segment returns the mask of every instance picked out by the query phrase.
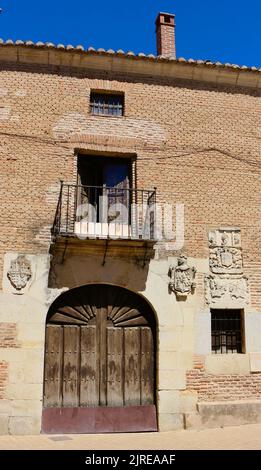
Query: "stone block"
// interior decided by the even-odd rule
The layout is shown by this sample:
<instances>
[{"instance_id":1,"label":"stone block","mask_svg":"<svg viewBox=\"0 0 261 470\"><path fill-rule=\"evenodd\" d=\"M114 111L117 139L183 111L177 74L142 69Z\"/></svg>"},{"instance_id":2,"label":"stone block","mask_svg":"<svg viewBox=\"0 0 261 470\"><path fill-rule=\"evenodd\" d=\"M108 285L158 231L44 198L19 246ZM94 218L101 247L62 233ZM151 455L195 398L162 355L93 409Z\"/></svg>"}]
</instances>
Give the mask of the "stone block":
<instances>
[{"instance_id":1,"label":"stone block","mask_svg":"<svg viewBox=\"0 0 261 470\"><path fill-rule=\"evenodd\" d=\"M178 357L177 356L177 352L165 351L161 351L160 349L159 354L159 370L170 370L177 369L177 361Z\"/></svg>"},{"instance_id":2,"label":"stone block","mask_svg":"<svg viewBox=\"0 0 261 470\"><path fill-rule=\"evenodd\" d=\"M193 352L191 351L181 351L177 353L177 368L180 369L185 370L189 370L193 368Z\"/></svg>"},{"instance_id":3,"label":"stone block","mask_svg":"<svg viewBox=\"0 0 261 470\"><path fill-rule=\"evenodd\" d=\"M25 357L25 361L29 362L27 363L35 362L39 364L40 365L44 363L44 346L43 344L41 348L24 349Z\"/></svg>"},{"instance_id":4,"label":"stone block","mask_svg":"<svg viewBox=\"0 0 261 470\"><path fill-rule=\"evenodd\" d=\"M189 327L185 327L183 333L182 332L181 342L179 350L181 353L181 351L194 352L193 347L195 338L195 334L194 329L193 329Z\"/></svg>"},{"instance_id":5,"label":"stone block","mask_svg":"<svg viewBox=\"0 0 261 470\"><path fill-rule=\"evenodd\" d=\"M49 51L49 63L53 65L60 65L61 63L61 51L54 49L53 49Z\"/></svg>"},{"instance_id":6,"label":"stone block","mask_svg":"<svg viewBox=\"0 0 261 470\"><path fill-rule=\"evenodd\" d=\"M261 372L261 352L257 353L251 353L249 354L250 358L250 371L253 372Z\"/></svg>"},{"instance_id":7,"label":"stone block","mask_svg":"<svg viewBox=\"0 0 261 470\"><path fill-rule=\"evenodd\" d=\"M5 435L9 433L9 416L5 415L0 415L0 435Z\"/></svg>"},{"instance_id":8,"label":"stone block","mask_svg":"<svg viewBox=\"0 0 261 470\"><path fill-rule=\"evenodd\" d=\"M173 414L180 413L180 393L179 391L169 390L161 390L163 391L159 391L158 396L159 398L158 403L158 407L159 413L168 413Z\"/></svg>"},{"instance_id":9,"label":"stone block","mask_svg":"<svg viewBox=\"0 0 261 470\"><path fill-rule=\"evenodd\" d=\"M261 329L261 313L259 312L247 312L245 315L245 327L246 347L246 351L249 352L261 352L261 337L260 333Z\"/></svg>"},{"instance_id":10,"label":"stone block","mask_svg":"<svg viewBox=\"0 0 261 470\"><path fill-rule=\"evenodd\" d=\"M261 400L247 401L214 402L204 402L198 403L198 410L201 417L203 428L213 428L227 426L237 426L245 424L254 424L261 423Z\"/></svg>"},{"instance_id":11,"label":"stone block","mask_svg":"<svg viewBox=\"0 0 261 470\"><path fill-rule=\"evenodd\" d=\"M186 327L190 328L194 327L195 307L187 307L185 308L184 309L184 325L185 329Z\"/></svg>"},{"instance_id":12,"label":"stone block","mask_svg":"<svg viewBox=\"0 0 261 470\"><path fill-rule=\"evenodd\" d=\"M15 368L15 363L31 364L31 363L40 365L43 364L44 358L44 345L42 345L42 348L34 348L30 349L22 348L0 348L0 353L1 361L7 361L11 366L13 362Z\"/></svg>"},{"instance_id":13,"label":"stone block","mask_svg":"<svg viewBox=\"0 0 261 470\"><path fill-rule=\"evenodd\" d=\"M193 429L198 430L202 429L202 421L199 413L185 413L184 416L185 429Z\"/></svg>"},{"instance_id":14,"label":"stone block","mask_svg":"<svg viewBox=\"0 0 261 470\"><path fill-rule=\"evenodd\" d=\"M28 63L30 63L33 59L34 63L44 64L48 64L48 51L44 50L33 50L26 48L20 48L19 53L19 62Z\"/></svg>"},{"instance_id":15,"label":"stone block","mask_svg":"<svg viewBox=\"0 0 261 470\"><path fill-rule=\"evenodd\" d=\"M10 384L8 385L6 390L6 394L10 400L41 400L43 395L43 388L42 384L25 384L21 383L19 384Z\"/></svg>"},{"instance_id":16,"label":"stone block","mask_svg":"<svg viewBox=\"0 0 261 470\"><path fill-rule=\"evenodd\" d=\"M2 415L6 415L11 414L11 404L10 400L6 399L1 399L0 402L0 416Z\"/></svg>"},{"instance_id":17,"label":"stone block","mask_svg":"<svg viewBox=\"0 0 261 470\"><path fill-rule=\"evenodd\" d=\"M203 311L198 311L195 316L195 354L202 355L211 354L211 318L210 309Z\"/></svg>"},{"instance_id":18,"label":"stone block","mask_svg":"<svg viewBox=\"0 0 261 470\"><path fill-rule=\"evenodd\" d=\"M159 330L159 346L161 351L176 351L180 350L182 343L182 330L184 330L180 328L174 329L164 329L166 328Z\"/></svg>"},{"instance_id":19,"label":"stone block","mask_svg":"<svg viewBox=\"0 0 261 470\"><path fill-rule=\"evenodd\" d=\"M40 416L42 413L42 402L39 400L13 400L12 403L11 415L14 417L33 417Z\"/></svg>"},{"instance_id":20,"label":"stone block","mask_svg":"<svg viewBox=\"0 0 261 470\"><path fill-rule=\"evenodd\" d=\"M16 47L11 46L6 48L1 47L0 50L0 61L17 62L18 58L18 54L17 49Z\"/></svg>"},{"instance_id":21,"label":"stone block","mask_svg":"<svg viewBox=\"0 0 261 470\"><path fill-rule=\"evenodd\" d=\"M45 325L41 323L35 323L31 322L31 323L24 322L22 323L18 323L18 340L23 344L21 345L25 348L30 348L39 347L39 348L44 344L45 336Z\"/></svg>"},{"instance_id":22,"label":"stone block","mask_svg":"<svg viewBox=\"0 0 261 470\"><path fill-rule=\"evenodd\" d=\"M167 306L161 305L157 310L158 317L159 321L159 327L162 328L166 327L168 324L170 328L182 327L184 322L183 321L183 313L175 308L175 304L171 305Z\"/></svg>"},{"instance_id":23,"label":"stone block","mask_svg":"<svg viewBox=\"0 0 261 470\"><path fill-rule=\"evenodd\" d=\"M22 416L20 417L10 417L9 426L9 433L13 435L36 435L40 434L41 430L41 416L33 417L26 417Z\"/></svg>"},{"instance_id":24,"label":"stone block","mask_svg":"<svg viewBox=\"0 0 261 470\"><path fill-rule=\"evenodd\" d=\"M1 348L0 350L0 354L1 360L8 362L9 364L13 363L24 362L25 360L25 350L23 350L20 348Z\"/></svg>"},{"instance_id":25,"label":"stone block","mask_svg":"<svg viewBox=\"0 0 261 470\"><path fill-rule=\"evenodd\" d=\"M186 388L186 373L185 371L177 370L161 370L159 373L159 390L185 390Z\"/></svg>"},{"instance_id":26,"label":"stone block","mask_svg":"<svg viewBox=\"0 0 261 470\"><path fill-rule=\"evenodd\" d=\"M160 413L158 418L159 426L159 431L162 432L173 431L177 430L184 429L184 421L183 414L177 413Z\"/></svg>"},{"instance_id":27,"label":"stone block","mask_svg":"<svg viewBox=\"0 0 261 470\"><path fill-rule=\"evenodd\" d=\"M39 328L43 328L43 330L45 329L45 325L46 317L48 310L48 306L44 305L40 302L40 298L37 300L32 298L31 296L27 295L27 304L25 307L21 308L20 312L19 323L27 324L31 324L33 320L33 323L39 325Z\"/></svg>"},{"instance_id":28,"label":"stone block","mask_svg":"<svg viewBox=\"0 0 261 470\"><path fill-rule=\"evenodd\" d=\"M9 378L9 384L40 384L43 382L43 362L31 361L32 362L16 363L10 363Z\"/></svg>"},{"instance_id":29,"label":"stone block","mask_svg":"<svg viewBox=\"0 0 261 470\"><path fill-rule=\"evenodd\" d=\"M234 374L244 375L249 374L250 370L249 355L247 354L214 354L206 356L205 365L206 373L216 375L223 374L227 375Z\"/></svg>"},{"instance_id":30,"label":"stone block","mask_svg":"<svg viewBox=\"0 0 261 470\"><path fill-rule=\"evenodd\" d=\"M245 70L240 70L239 75L238 73L237 83L239 86L246 87L254 87L257 85L258 79L257 75L255 74L250 74L245 72Z\"/></svg>"},{"instance_id":31,"label":"stone block","mask_svg":"<svg viewBox=\"0 0 261 470\"><path fill-rule=\"evenodd\" d=\"M73 56L71 53L65 52L67 53L63 52L61 54L61 66L69 67L72 66L72 62Z\"/></svg>"},{"instance_id":32,"label":"stone block","mask_svg":"<svg viewBox=\"0 0 261 470\"><path fill-rule=\"evenodd\" d=\"M195 391L189 391L185 390L180 392L180 412L185 413L196 412L197 410L198 397L198 393Z\"/></svg>"}]
</instances>

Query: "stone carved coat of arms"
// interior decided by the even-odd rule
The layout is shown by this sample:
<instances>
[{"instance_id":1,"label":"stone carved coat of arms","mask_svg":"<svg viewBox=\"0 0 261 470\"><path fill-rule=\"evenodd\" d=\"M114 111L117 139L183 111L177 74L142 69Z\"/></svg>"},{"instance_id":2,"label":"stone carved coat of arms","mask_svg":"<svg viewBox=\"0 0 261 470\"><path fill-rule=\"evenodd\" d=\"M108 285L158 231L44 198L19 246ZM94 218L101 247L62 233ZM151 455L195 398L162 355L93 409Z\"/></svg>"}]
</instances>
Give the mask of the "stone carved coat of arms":
<instances>
[{"instance_id":1,"label":"stone carved coat of arms","mask_svg":"<svg viewBox=\"0 0 261 470\"><path fill-rule=\"evenodd\" d=\"M31 265L27 258L23 255L19 255L15 260L11 261L10 267L7 273L7 276L11 284L16 290L20 291L24 288L25 288L28 282L31 278L32 276Z\"/></svg>"},{"instance_id":2,"label":"stone carved coat of arms","mask_svg":"<svg viewBox=\"0 0 261 470\"><path fill-rule=\"evenodd\" d=\"M213 273L218 274L243 274L243 265L240 232L231 230L218 230L220 231L210 232L209 239L209 246L210 250L209 257L209 263L210 269Z\"/></svg>"},{"instance_id":3,"label":"stone carved coat of arms","mask_svg":"<svg viewBox=\"0 0 261 470\"><path fill-rule=\"evenodd\" d=\"M220 274L224 273L231 274L242 274L243 267L241 250L239 248L227 247L218 247L210 249L209 263L211 271L214 273Z\"/></svg>"},{"instance_id":4,"label":"stone carved coat of arms","mask_svg":"<svg viewBox=\"0 0 261 470\"><path fill-rule=\"evenodd\" d=\"M205 277L205 289L206 303L209 304L221 301L226 302L227 305L232 305L234 301L241 301L248 304L249 296L249 291L248 278L243 275L243 264L240 229L236 228L223 228L214 230L209 233L209 262L210 274Z\"/></svg>"},{"instance_id":5,"label":"stone carved coat of arms","mask_svg":"<svg viewBox=\"0 0 261 470\"><path fill-rule=\"evenodd\" d=\"M177 297L185 297L194 290L196 286L195 281L196 269L193 267L189 267L187 263L187 257L183 255L178 258L178 262L177 266L170 266L168 275L172 279L169 283L169 290L175 292Z\"/></svg>"}]
</instances>

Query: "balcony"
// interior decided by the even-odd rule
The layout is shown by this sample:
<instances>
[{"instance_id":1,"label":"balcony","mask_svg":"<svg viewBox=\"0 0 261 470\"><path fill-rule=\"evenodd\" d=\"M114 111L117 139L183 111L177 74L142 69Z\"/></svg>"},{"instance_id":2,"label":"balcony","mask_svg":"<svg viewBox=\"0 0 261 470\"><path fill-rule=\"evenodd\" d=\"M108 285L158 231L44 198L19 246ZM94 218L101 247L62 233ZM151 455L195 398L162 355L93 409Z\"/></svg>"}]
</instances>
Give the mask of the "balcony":
<instances>
[{"instance_id":1,"label":"balcony","mask_svg":"<svg viewBox=\"0 0 261 470\"><path fill-rule=\"evenodd\" d=\"M62 183L54 222L52 229L52 234L54 242L59 237L70 237L81 240L91 239L120 240L138 240L156 242L156 227L155 223L156 207L156 189L150 190L142 190L130 188L98 186L71 185Z\"/></svg>"}]
</instances>

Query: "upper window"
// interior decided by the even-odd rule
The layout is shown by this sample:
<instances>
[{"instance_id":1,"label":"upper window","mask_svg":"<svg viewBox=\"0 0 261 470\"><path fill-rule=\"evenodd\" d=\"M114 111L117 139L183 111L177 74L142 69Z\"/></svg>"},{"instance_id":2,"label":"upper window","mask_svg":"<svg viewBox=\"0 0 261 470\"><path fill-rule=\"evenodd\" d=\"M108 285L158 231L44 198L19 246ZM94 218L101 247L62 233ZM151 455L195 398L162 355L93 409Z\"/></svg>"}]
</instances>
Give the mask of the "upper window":
<instances>
[{"instance_id":1,"label":"upper window","mask_svg":"<svg viewBox=\"0 0 261 470\"><path fill-rule=\"evenodd\" d=\"M90 104L91 114L100 115L123 116L124 104L124 94L109 93L95 92L91 92L90 99Z\"/></svg>"},{"instance_id":2,"label":"upper window","mask_svg":"<svg viewBox=\"0 0 261 470\"><path fill-rule=\"evenodd\" d=\"M238 353L242 353L243 347L242 341L243 337L243 331L242 312L239 310L211 310L211 324L212 346L212 353L219 354Z\"/></svg>"}]
</instances>

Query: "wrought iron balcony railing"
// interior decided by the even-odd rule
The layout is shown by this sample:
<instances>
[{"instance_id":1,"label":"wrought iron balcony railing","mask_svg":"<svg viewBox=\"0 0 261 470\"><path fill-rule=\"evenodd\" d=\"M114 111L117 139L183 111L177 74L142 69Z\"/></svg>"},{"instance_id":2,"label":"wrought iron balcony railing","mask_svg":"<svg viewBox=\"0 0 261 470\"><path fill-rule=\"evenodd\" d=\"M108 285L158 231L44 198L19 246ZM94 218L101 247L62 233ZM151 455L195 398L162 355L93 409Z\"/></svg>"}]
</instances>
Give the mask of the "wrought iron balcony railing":
<instances>
[{"instance_id":1,"label":"wrought iron balcony railing","mask_svg":"<svg viewBox=\"0 0 261 470\"><path fill-rule=\"evenodd\" d=\"M155 218L156 212L156 189L152 190L141 190L130 188L117 187L73 185L61 183L60 193L54 222L52 230L52 234L54 238L58 236L70 236L77 237L81 239L94 238L100 238L144 240L156 240L156 234Z\"/></svg>"}]
</instances>

